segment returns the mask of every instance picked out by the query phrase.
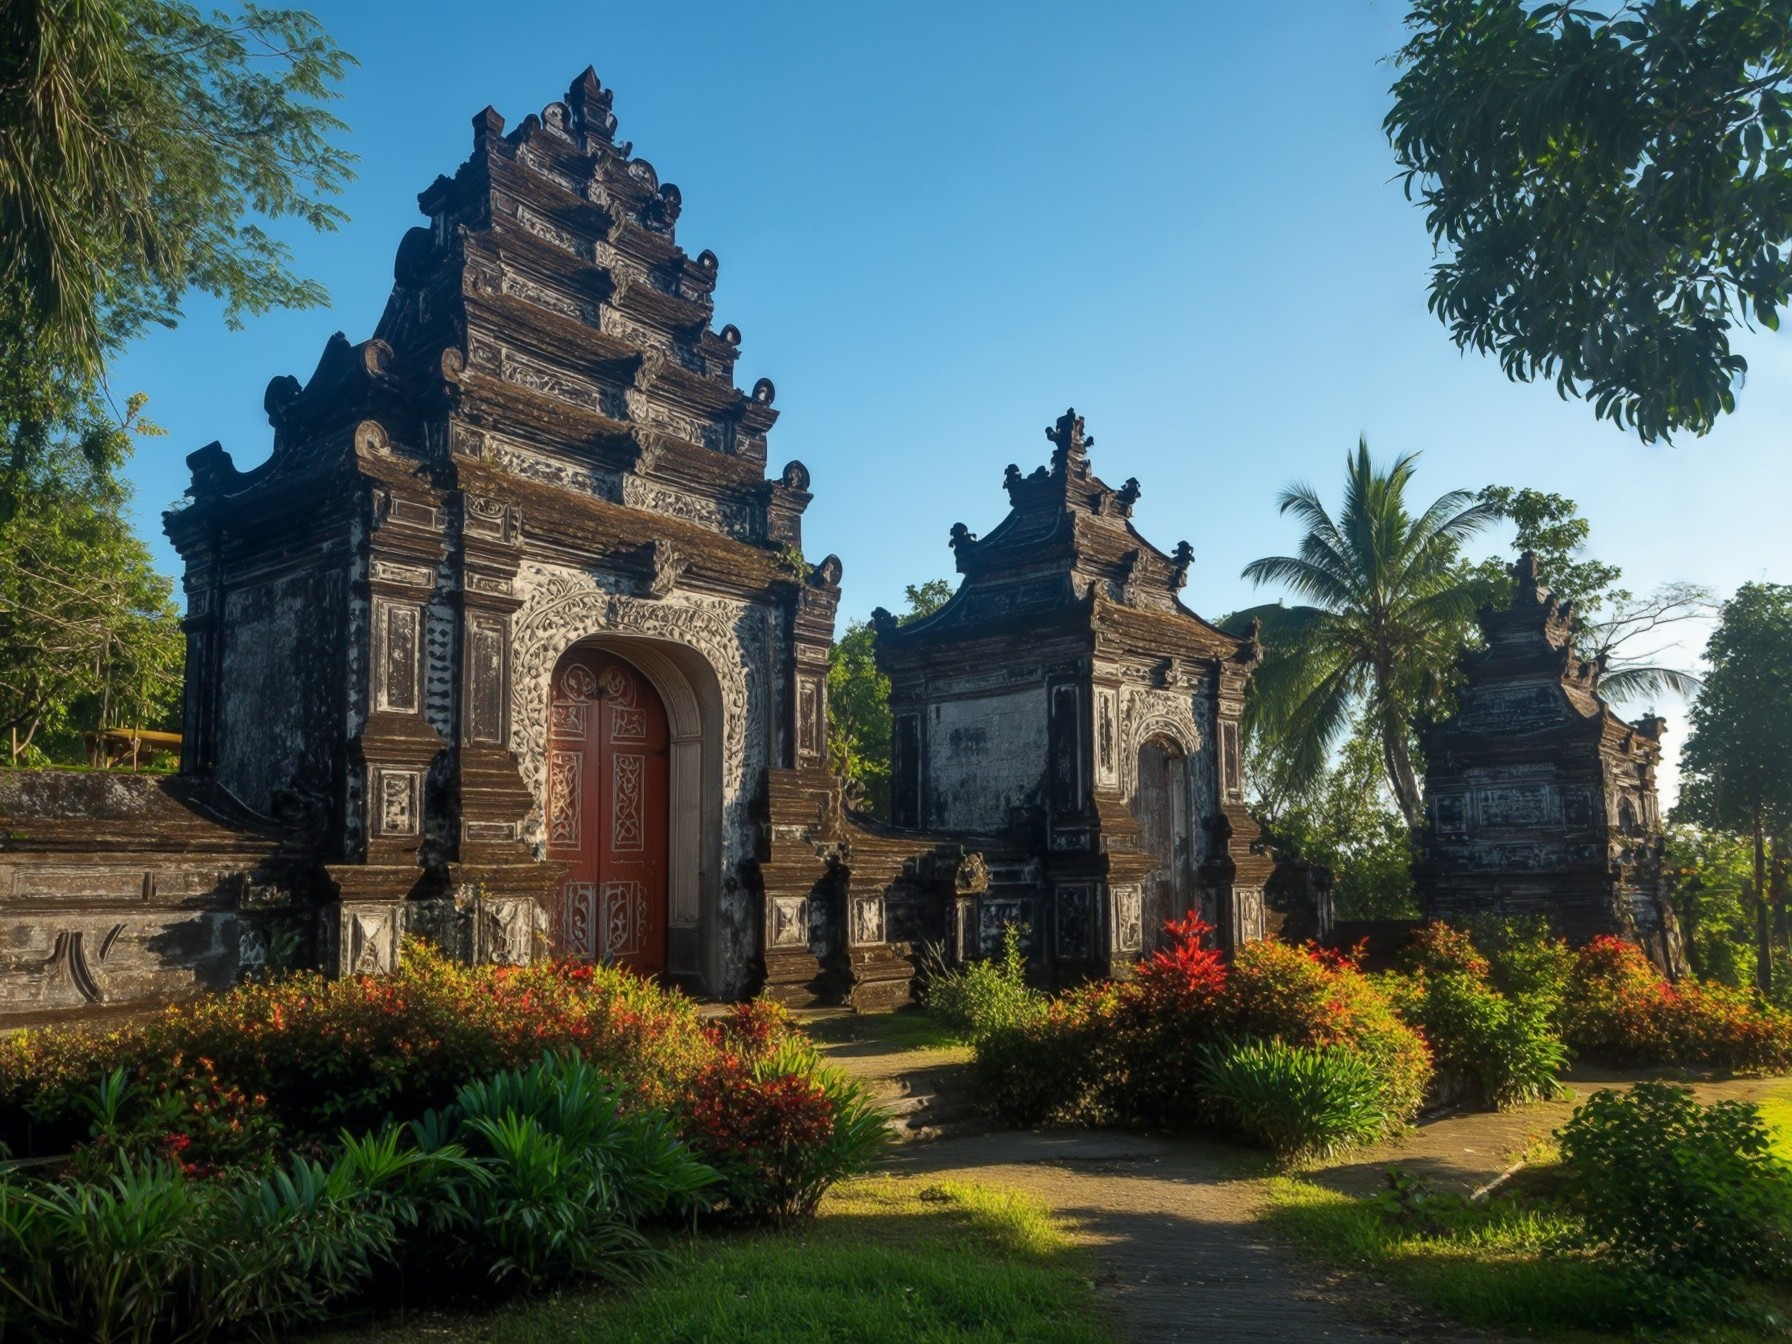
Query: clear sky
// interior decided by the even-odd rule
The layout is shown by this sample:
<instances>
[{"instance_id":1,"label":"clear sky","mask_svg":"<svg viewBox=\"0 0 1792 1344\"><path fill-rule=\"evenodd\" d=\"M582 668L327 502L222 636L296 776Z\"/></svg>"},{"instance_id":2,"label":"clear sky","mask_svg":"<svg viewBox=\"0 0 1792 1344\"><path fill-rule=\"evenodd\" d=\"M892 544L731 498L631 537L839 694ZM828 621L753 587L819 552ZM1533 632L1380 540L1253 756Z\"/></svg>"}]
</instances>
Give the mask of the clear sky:
<instances>
[{"instance_id":1,"label":"clear sky","mask_svg":"<svg viewBox=\"0 0 1792 1344\"><path fill-rule=\"evenodd\" d=\"M361 175L342 200L352 220L336 235L291 234L299 269L329 286L332 309L269 315L232 334L201 299L178 330L148 337L114 365L115 391L145 390L169 438L145 442L133 469L142 528L173 573L158 511L185 489L184 454L216 438L247 468L272 446L261 395L274 374L309 375L330 333L370 336L391 285L393 255L424 187L467 157L472 115L490 103L513 125L558 97L587 63L614 89L619 134L684 193L679 242L721 257L716 319L744 332L739 383L773 377L782 418L771 436L771 470L800 457L814 474L804 549L845 562L843 619L901 603L904 584L952 573L947 531L956 520L985 533L1004 515L1003 466L1045 461L1044 427L1069 404L1086 416L1099 474L1144 485L1134 522L1166 551L1186 537L1198 557L1184 600L1210 616L1265 598L1238 577L1244 563L1293 544L1273 497L1292 478L1310 479L1331 499L1359 432L1381 457L1421 449L1420 504L1450 488L1502 483L1565 493L1583 506L1597 552L1639 589L1682 578L1727 592L1748 579L1792 580L1792 335L1744 340L1752 371L1735 413L1707 438L1647 447L1543 386L1509 384L1491 360L1459 354L1424 306L1430 250L1419 210L1405 202L1381 127L1405 5L1387 0L1286 0L1281 4L779 4L310 0L307 6L360 62L339 104Z\"/></svg>"}]
</instances>

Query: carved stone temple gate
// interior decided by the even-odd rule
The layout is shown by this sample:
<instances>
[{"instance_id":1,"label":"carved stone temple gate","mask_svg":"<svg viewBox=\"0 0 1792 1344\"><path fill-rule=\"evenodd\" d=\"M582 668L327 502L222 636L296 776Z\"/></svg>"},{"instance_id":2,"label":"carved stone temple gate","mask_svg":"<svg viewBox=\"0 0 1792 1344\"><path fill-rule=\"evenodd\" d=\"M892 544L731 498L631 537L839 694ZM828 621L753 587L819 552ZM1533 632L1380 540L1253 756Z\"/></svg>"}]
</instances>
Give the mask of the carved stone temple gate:
<instances>
[{"instance_id":1,"label":"carved stone temple gate","mask_svg":"<svg viewBox=\"0 0 1792 1344\"><path fill-rule=\"evenodd\" d=\"M769 378L736 388L741 330L713 324L718 258L677 244L682 194L617 136L611 94L588 69L564 96L512 129L489 107L473 119L471 157L418 197L426 221L400 241L386 310L370 339L331 338L309 378L274 377L265 394L273 451L246 470L215 442L191 455L189 501L164 523L185 564L188 655L181 776L81 783L18 772L0 787L0 1025L143 1006L228 982L268 960L310 962L343 974L392 968L405 933L424 934L467 959L522 962L546 950L622 959L706 994L887 1005L907 997L918 943L940 940L961 957L989 950L1005 921L1023 922L1055 975L1119 969L1147 943L1165 901L1201 900L1234 940L1257 935L1267 860L1243 811L1236 727L1255 646L1208 627L1178 602L1191 556L1155 551L1127 523L1137 483L1112 490L1089 473L1080 420L1060 421L1051 468L1007 481L1014 513L986 542L954 538L965 587L935 619L879 635L898 688L898 827L855 817L825 764L826 673L842 568L801 558L811 476L798 461L766 475L776 392ZM1140 761L1175 782L1139 800Z\"/></svg>"}]
</instances>

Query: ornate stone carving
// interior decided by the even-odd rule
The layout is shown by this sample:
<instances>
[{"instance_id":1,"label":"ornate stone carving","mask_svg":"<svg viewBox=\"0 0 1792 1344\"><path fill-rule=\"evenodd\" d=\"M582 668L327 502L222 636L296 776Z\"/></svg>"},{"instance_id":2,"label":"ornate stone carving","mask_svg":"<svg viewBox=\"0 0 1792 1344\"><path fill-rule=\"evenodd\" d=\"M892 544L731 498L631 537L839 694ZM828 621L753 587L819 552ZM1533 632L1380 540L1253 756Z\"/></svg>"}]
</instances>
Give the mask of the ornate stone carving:
<instances>
[{"instance_id":1,"label":"ornate stone carving","mask_svg":"<svg viewBox=\"0 0 1792 1344\"><path fill-rule=\"evenodd\" d=\"M721 697L725 867L730 870L750 852L752 831L747 812L757 779L768 763L773 656L778 621L776 611L739 601L677 593L653 601L603 590L589 573L526 562L518 578L524 605L514 619L511 739L524 779L539 802L530 823L531 839L541 837L547 748L548 680L565 649L591 635L619 633L680 644L698 652L716 675Z\"/></svg>"}]
</instances>

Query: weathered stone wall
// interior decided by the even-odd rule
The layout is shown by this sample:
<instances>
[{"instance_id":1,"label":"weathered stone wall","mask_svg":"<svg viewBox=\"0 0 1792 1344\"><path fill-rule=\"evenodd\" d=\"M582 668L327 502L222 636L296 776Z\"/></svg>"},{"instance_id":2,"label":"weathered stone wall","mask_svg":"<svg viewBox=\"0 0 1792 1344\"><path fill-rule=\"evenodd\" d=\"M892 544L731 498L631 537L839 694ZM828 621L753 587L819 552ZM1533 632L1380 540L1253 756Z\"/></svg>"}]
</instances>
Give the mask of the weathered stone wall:
<instances>
[{"instance_id":1,"label":"weathered stone wall","mask_svg":"<svg viewBox=\"0 0 1792 1344\"><path fill-rule=\"evenodd\" d=\"M224 794L177 777L47 770L0 772L0 1030L78 1018L139 1013L202 991L226 987L273 959L302 964L312 953L314 925L302 899L303 871L294 871L281 829L249 817Z\"/></svg>"},{"instance_id":2,"label":"weathered stone wall","mask_svg":"<svg viewBox=\"0 0 1792 1344\"><path fill-rule=\"evenodd\" d=\"M1048 733L1044 682L1035 685L988 694L936 699L928 706L923 719L927 771L924 786L927 825L944 830L991 834L1006 830L1016 809L1036 808L1041 804Z\"/></svg>"},{"instance_id":3,"label":"weathered stone wall","mask_svg":"<svg viewBox=\"0 0 1792 1344\"><path fill-rule=\"evenodd\" d=\"M216 779L251 810L270 816L276 791L295 786L320 793L331 790L333 755L340 750L340 715L333 707L343 696L338 634L342 588L335 576L312 571L228 586L222 598L220 681L230 689L218 702Z\"/></svg>"}]
</instances>

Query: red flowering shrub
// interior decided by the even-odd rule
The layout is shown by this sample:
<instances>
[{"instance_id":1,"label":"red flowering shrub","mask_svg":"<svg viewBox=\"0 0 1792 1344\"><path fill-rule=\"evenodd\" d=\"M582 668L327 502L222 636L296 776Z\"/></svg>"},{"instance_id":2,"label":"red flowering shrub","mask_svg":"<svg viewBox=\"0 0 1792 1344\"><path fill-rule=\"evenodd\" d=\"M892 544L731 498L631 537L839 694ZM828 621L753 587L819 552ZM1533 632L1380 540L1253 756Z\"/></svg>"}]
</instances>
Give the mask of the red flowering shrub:
<instances>
[{"instance_id":1,"label":"red flowering shrub","mask_svg":"<svg viewBox=\"0 0 1792 1344\"><path fill-rule=\"evenodd\" d=\"M529 1066L548 1053L577 1055L599 1068L631 1105L695 1118L699 1097L731 1116L726 1132L752 1137L743 1171L758 1159L799 1167L797 1148L831 1142L832 1122L851 1117L856 1088L823 1086L831 1100L817 1127L792 1120L817 1071L813 1054L793 1055L789 1017L774 1004L745 1004L706 1024L692 1001L619 969L551 962L525 967L468 966L448 961L421 944L407 944L401 969L393 975L334 980L308 973L238 989L164 1010L143 1024L104 1035L68 1029L24 1033L0 1041L0 1138L17 1156L63 1153L94 1135L174 1158L194 1172L270 1163L296 1148L321 1154L343 1130L366 1132L447 1105L466 1082ZM90 1099L101 1076L118 1069L132 1085L126 1111L96 1124ZM780 1195L793 1180L803 1183L779 1170L755 1175ZM819 1163L827 1182L841 1173L831 1158ZM743 1175L737 1189L742 1210L753 1190ZM714 1136L692 1133L693 1148Z\"/></svg>"},{"instance_id":2,"label":"red flowering shrub","mask_svg":"<svg viewBox=\"0 0 1792 1344\"><path fill-rule=\"evenodd\" d=\"M1043 1021L993 1035L978 1043L977 1076L988 1104L1010 1122L1028 1125L1067 1120L1102 1120L1141 1125L1201 1125L1215 1118L1205 1090L1208 1051L1216 1044L1276 1040L1292 1046L1351 1050L1372 1066L1381 1082L1382 1112L1388 1125L1401 1124L1417 1111L1429 1072L1429 1055L1422 1037L1399 1020L1390 1001L1350 957L1320 949L1257 941L1239 950L1231 963L1205 943L1210 927L1192 915L1167 925L1171 944L1141 961L1132 980L1084 985L1053 1002Z\"/></svg>"},{"instance_id":3,"label":"red flowering shrub","mask_svg":"<svg viewBox=\"0 0 1792 1344\"><path fill-rule=\"evenodd\" d=\"M1619 1063L1697 1063L1740 1072L1783 1072L1792 1067L1792 1015L1759 1001L1747 991L1689 979L1674 985L1666 981L1638 947L1613 936L1600 936L1579 951L1565 1001L1566 1037L1576 1049Z\"/></svg>"}]
</instances>

